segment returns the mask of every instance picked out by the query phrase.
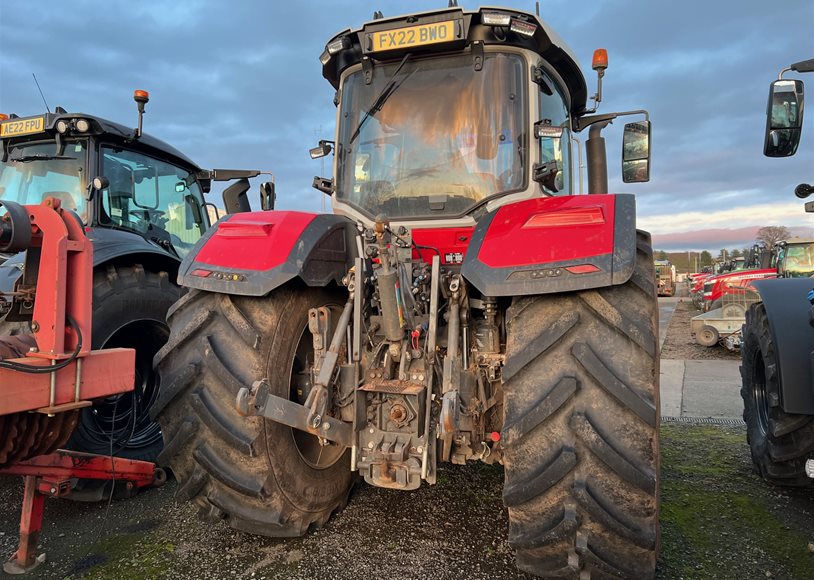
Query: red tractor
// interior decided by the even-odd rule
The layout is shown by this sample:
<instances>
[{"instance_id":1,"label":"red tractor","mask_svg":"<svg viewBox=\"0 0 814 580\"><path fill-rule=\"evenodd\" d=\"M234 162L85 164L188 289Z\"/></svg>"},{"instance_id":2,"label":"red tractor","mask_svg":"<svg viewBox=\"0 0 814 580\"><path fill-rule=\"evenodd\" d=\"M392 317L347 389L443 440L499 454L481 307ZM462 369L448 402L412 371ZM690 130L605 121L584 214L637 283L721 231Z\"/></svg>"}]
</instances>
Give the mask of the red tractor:
<instances>
[{"instance_id":1,"label":"red tractor","mask_svg":"<svg viewBox=\"0 0 814 580\"><path fill-rule=\"evenodd\" d=\"M178 497L192 501L207 521L225 520L236 529L269 536L295 537L324 524L346 501L356 479L398 491L435 483L440 462L497 461L505 466L504 499L510 518L509 538L521 569L542 577L585 578L592 574L631 578L653 578L659 541L659 360L656 293L650 235L637 229L634 196L608 194L603 128L623 113L596 114L574 55L553 30L535 15L508 9L449 9L384 19L380 14L359 29L345 30L330 40L320 58L325 78L336 88L337 136L311 151L314 158L335 152L332 178L315 178L315 187L332 197L334 215L269 210L227 216L206 233L180 265L179 282L190 290L169 311L170 341L154 358L162 388L152 411L161 425L166 444L160 459L171 466L179 482ZM646 120L625 126L622 173L625 182L648 181L650 123ZM588 195L576 195L575 135L587 129ZM602 49L593 62L601 80L608 62Z\"/></svg>"}]
</instances>

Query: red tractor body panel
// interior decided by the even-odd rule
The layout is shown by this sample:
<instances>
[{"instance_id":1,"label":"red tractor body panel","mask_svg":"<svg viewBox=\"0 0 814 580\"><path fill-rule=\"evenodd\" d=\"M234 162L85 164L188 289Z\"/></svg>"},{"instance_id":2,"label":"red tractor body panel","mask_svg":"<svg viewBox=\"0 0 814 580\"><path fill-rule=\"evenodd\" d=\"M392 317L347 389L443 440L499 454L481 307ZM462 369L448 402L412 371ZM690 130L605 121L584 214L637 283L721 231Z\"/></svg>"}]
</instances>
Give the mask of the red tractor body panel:
<instances>
[{"instance_id":1,"label":"red tractor body panel","mask_svg":"<svg viewBox=\"0 0 814 580\"><path fill-rule=\"evenodd\" d=\"M777 273L775 269L764 269L760 270L743 270L720 275L707 279L704 283L704 310L708 310L711 304L715 301L721 299L724 294L734 287L742 286L746 283L751 281L777 277ZM711 287L706 285L711 283Z\"/></svg>"},{"instance_id":2,"label":"red tractor body panel","mask_svg":"<svg viewBox=\"0 0 814 580\"><path fill-rule=\"evenodd\" d=\"M201 265L207 265L219 268L255 271L269 270L285 262L298 239L317 214L292 211L267 211L259 212L234 214L230 219L220 222L214 234L197 253L196 262Z\"/></svg>"},{"instance_id":3,"label":"red tractor body panel","mask_svg":"<svg viewBox=\"0 0 814 580\"><path fill-rule=\"evenodd\" d=\"M614 196L574 196L532 199L504 206L498 209L478 254L479 259L489 267L500 268L555 263L612 253L614 240Z\"/></svg>"},{"instance_id":4,"label":"red tractor body panel","mask_svg":"<svg viewBox=\"0 0 814 580\"><path fill-rule=\"evenodd\" d=\"M632 195L610 195L606 194L537 198L504 205L481 218L476 227L417 228L413 230L414 256L428 262L436 249L440 254L442 264L453 267L462 264L462 274L486 296L526 295L578 290L625 283L633 272L635 252L635 202ZM263 295L297 276L310 286L322 286L340 280L355 257L355 224L344 216L287 211L264 211L226 216L207 233L185 259L179 271L179 283L187 287L246 295Z\"/></svg>"},{"instance_id":5,"label":"red tractor body panel","mask_svg":"<svg viewBox=\"0 0 814 580\"><path fill-rule=\"evenodd\" d=\"M472 244L464 262L462 274L486 296L528 295L580 290L625 283L633 273L635 252L635 201L633 196L606 194L536 198L502 206L479 221L472 238Z\"/></svg>"},{"instance_id":6,"label":"red tractor body panel","mask_svg":"<svg viewBox=\"0 0 814 580\"><path fill-rule=\"evenodd\" d=\"M291 211L263 211L228 215L215 224L199 241L180 266L178 281L183 286L210 291L241 295L262 296L292 279L299 277L308 286L324 286L334 281L339 282L354 258L353 237L356 224L342 216Z\"/></svg>"},{"instance_id":7,"label":"red tractor body panel","mask_svg":"<svg viewBox=\"0 0 814 580\"><path fill-rule=\"evenodd\" d=\"M413 253L413 259L421 258L429 263L431 257L424 249L438 249L440 253L440 260L442 265L452 265L462 263L465 256L475 228L471 227L459 227L455 228L417 229L412 230L413 240L418 247Z\"/></svg>"}]
</instances>

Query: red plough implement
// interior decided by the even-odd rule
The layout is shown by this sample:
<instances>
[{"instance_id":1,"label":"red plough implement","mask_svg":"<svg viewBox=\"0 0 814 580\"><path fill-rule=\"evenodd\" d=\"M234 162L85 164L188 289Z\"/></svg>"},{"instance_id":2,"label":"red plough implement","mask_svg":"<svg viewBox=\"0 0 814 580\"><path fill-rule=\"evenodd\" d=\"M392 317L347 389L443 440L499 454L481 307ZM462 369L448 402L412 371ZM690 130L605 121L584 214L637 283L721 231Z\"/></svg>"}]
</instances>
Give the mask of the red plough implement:
<instances>
[{"instance_id":1,"label":"red plough implement","mask_svg":"<svg viewBox=\"0 0 814 580\"><path fill-rule=\"evenodd\" d=\"M92 246L85 236L81 222L74 213L60 208L59 200L47 198L42 205L24 206L8 202L0 202L7 212L0 220L0 252L26 252L24 273L11 297L12 305L8 317L31 317L32 334L0 337L0 475L22 475L25 481L18 551L4 566L5 573L26 573L45 559L35 553L42 525L45 498L71 494L74 480L82 479L123 480L131 490L163 482L164 474L151 463L58 450L67 442L76 426L80 408L90 405L92 399L133 391L135 352L131 349L91 350L91 318Z\"/></svg>"}]
</instances>

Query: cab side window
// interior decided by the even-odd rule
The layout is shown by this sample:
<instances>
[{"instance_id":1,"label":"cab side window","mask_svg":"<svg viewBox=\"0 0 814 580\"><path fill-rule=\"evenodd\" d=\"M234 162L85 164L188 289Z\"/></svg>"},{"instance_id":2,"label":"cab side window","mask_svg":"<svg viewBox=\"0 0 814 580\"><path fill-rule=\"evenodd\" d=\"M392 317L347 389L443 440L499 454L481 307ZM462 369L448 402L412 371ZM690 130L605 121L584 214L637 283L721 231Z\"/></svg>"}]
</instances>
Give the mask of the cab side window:
<instances>
[{"instance_id":1,"label":"cab side window","mask_svg":"<svg viewBox=\"0 0 814 580\"><path fill-rule=\"evenodd\" d=\"M101 202L100 222L105 225L137 232L165 247L169 245L182 257L187 253L204 232L207 226L204 215L201 210L203 198L199 187L186 170L166 162L133 151L104 147L101 152L102 162L101 172L109 181L108 187L102 191Z\"/></svg>"},{"instance_id":2,"label":"cab side window","mask_svg":"<svg viewBox=\"0 0 814 580\"><path fill-rule=\"evenodd\" d=\"M556 163L558 171L554 177L541 183L543 191L550 194L571 194L571 168L570 123L566 103L557 84L547 73L542 72L542 82L539 94L539 119L552 126L562 128L562 137L541 137L539 140L541 152L539 162L543 164L552 162Z\"/></svg>"}]
</instances>

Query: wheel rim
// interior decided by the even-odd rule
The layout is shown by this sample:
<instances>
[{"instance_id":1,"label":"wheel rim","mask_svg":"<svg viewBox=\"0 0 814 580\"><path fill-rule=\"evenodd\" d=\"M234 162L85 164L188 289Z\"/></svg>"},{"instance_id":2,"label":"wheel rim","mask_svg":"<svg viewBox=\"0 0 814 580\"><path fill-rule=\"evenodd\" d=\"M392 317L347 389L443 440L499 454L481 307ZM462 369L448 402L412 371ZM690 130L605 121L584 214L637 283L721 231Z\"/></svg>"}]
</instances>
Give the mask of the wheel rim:
<instances>
[{"instance_id":1,"label":"wheel rim","mask_svg":"<svg viewBox=\"0 0 814 580\"><path fill-rule=\"evenodd\" d=\"M702 343L709 346L713 345L717 342L714 331L707 328L701 330L701 339Z\"/></svg>"},{"instance_id":2,"label":"wheel rim","mask_svg":"<svg viewBox=\"0 0 814 580\"><path fill-rule=\"evenodd\" d=\"M135 363L135 382L133 391L105 398L95 403L86 414L85 431L89 439L99 445L113 446L113 451L142 449L153 445L161 440L160 426L150 418L149 412L158 395L156 377L152 367L152 359L167 339L169 334L166 326L157 322L144 320L131 323L119 329L102 344L101 348L134 348L136 352Z\"/></svg>"},{"instance_id":3,"label":"wheel rim","mask_svg":"<svg viewBox=\"0 0 814 580\"><path fill-rule=\"evenodd\" d=\"M769 412L768 396L766 390L765 368L763 358L759 350L753 355L752 374L752 397L755 409L755 413L757 426L760 432L764 437L768 434Z\"/></svg>"},{"instance_id":4,"label":"wheel rim","mask_svg":"<svg viewBox=\"0 0 814 580\"><path fill-rule=\"evenodd\" d=\"M294 355L289 365L289 396L290 400L299 404L304 404L310 391L311 385L310 369L314 359L314 353L312 336L305 322L300 333ZM345 454L345 447L332 443L323 446L317 437L298 429L290 428L291 434L298 452L302 460L313 469L326 469L334 465ZM335 321L340 311L337 307L330 307Z\"/></svg>"}]
</instances>

